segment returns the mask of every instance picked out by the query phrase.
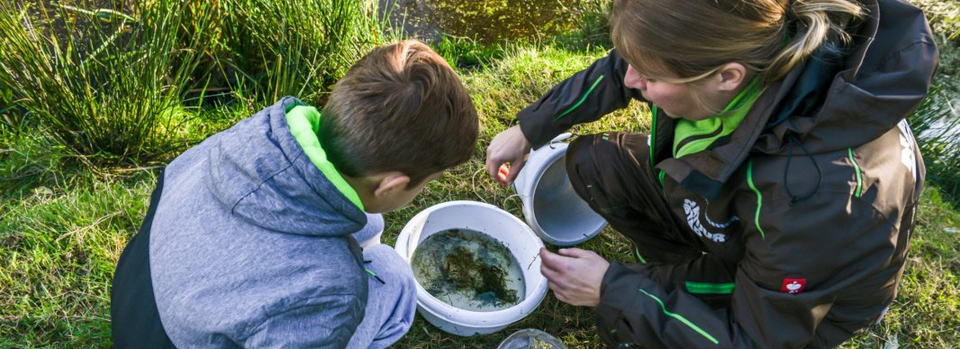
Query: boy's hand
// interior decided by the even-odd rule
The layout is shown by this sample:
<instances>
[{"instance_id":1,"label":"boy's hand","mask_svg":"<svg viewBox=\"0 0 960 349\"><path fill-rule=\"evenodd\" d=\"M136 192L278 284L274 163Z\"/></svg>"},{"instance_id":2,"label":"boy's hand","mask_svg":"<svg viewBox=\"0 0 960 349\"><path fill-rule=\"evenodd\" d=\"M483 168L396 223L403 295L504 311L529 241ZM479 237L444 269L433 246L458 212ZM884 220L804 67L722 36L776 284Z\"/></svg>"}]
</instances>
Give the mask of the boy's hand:
<instances>
[{"instance_id":1,"label":"boy's hand","mask_svg":"<svg viewBox=\"0 0 960 349\"><path fill-rule=\"evenodd\" d=\"M487 153L486 166L489 174L499 183L506 186L513 182L524 165L531 146L529 142L525 137L522 132L518 124L509 128L496 135L487 148Z\"/></svg>"},{"instance_id":2,"label":"boy's hand","mask_svg":"<svg viewBox=\"0 0 960 349\"><path fill-rule=\"evenodd\" d=\"M600 289L603 277L609 267L609 262L594 252L576 248L560 249L558 254L551 253L546 248L540 248L541 263L541 272L548 280L549 287L560 301L577 306L588 306L595 307L600 303Z\"/></svg>"}]
</instances>

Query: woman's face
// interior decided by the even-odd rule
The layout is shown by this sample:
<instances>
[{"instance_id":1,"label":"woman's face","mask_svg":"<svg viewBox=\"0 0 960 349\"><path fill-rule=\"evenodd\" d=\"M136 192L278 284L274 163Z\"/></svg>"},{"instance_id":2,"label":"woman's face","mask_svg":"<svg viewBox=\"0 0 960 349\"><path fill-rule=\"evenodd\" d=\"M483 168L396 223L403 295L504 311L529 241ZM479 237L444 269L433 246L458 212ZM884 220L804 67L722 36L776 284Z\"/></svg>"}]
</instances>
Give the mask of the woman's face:
<instances>
[{"instance_id":1,"label":"woman's face","mask_svg":"<svg viewBox=\"0 0 960 349\"><path fill-rule=\"evenodd\" d=\"M694 90L693 83L673 83L665 81L647 78L638 72L631 64L624 77L624 84L629 87L640 90L645 99L665 112L672 118L679 118L696 121L705 119L714 115L713 110L717 110L716 105L725 102L717 100L723 96L708 93L709 88L699 90L702 101L697 100L696 95L699 91Z\"/></svg>"}]
</instances>

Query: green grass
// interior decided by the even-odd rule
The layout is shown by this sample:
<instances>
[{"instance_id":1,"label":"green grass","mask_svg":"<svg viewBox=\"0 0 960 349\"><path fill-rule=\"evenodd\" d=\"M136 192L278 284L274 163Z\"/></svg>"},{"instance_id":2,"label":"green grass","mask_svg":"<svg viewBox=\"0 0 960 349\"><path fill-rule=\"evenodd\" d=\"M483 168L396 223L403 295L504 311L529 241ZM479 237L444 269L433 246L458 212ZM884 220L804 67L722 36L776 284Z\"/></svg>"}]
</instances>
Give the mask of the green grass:
<instances>
[{"instance_id":1,"label":"green grass","mask_svg":"<svg viewBox=\"0 0 960 349\"><path fill-rule=\"evenodd\" d=\"M147 201L160 167L176 155L176 150L143 167L95 164L54 138L44 124L30 121L42 116L35 110L5 88L0 95L0 115L10 120L0 131L0 348L110 348L109 287L118 256L146 213ZM521 217L521 203L513 191L495 184L484 171L483 156L492 137L510 125L515 114L552 86L605 54L604 26L595 11L581 15L581 29L550 39L487 45L456 37L434 46L459 70L479 112L482 130L474 157L433 182L408 206L388 214L384 242L391 245L406 222L425 207L452 200L474 200L490 203ZM936 186L944 184L928 182L918 212L918 222L898 297L884 321L845 344L843 348L878 348L893 340L902 348L960 348L960 217L954 203ZM315 77L317 65L300 66L320 48L297 52L299 38L238 58L221 46L210 48L198 66L208 70L190 73L193 82L205 73L220 71L225 85L233 89L224 103L193 107L204 98L195 95L170 110L183 119L173 128L166 128L170 148L181 150L225 128L269 104L273 95L300 91L304 86L329 79ZM601 348L591 309L564 305L549 294L534 314L500 332L466 339L441 332L418 316L412 330L394 347L401 348L493 348L511 332L523 328L538 328L557 335L570 348ZM649 112L639 104L588 125L579 126L572 131L582 134L611 130L642 132L648 130ZM626 240L609 229L580 247L594 250L611 260L631 261ZM958 41L944 38L945 63L937 79L948 86L957 73ZM945 11L933 25L948 31L956 20ZM280 40L291 32L263 32L256 40ZM276 60L275 53L296 51L300 61ZM956 8L945 2L928 1L930 11ZM358 43L347 49L358 50L373 42L354 33ZM335 77L346 58L324 69ZM299 30L304 37L315 38L320 28ZM229 0L219 4L253 4L253 0ZM311 89L310 99L322 99L322 91ZM957 167L948 163L940 168L944 174ZM929 115L936 115L943 104L934 104ZM293 70L271 71L278 64ZM351 28L373 25L362 21ZM211 28L189 21L195 28ZM345 57L358 51L339 52ZM0 0L7 6L12 0Z\"/></svg>"},{"instance_id":2,"label":"green grass","mask_svg":"<svg viewBox=\"0 0 960 349\"><path fill-rule=\"evenodd\" d=\"M147 198L153 178L149 172L137 172L129 177L113 176L99 179L91 176L69 178L62 186L38 186L16 200L5 200L0 211L0 266L0 286L4 291L0 296L0 347L103 347L108 345L110 335L109 290L115 264L132 231L138 227L144 213Z\"/></svg>"}]
</instances>

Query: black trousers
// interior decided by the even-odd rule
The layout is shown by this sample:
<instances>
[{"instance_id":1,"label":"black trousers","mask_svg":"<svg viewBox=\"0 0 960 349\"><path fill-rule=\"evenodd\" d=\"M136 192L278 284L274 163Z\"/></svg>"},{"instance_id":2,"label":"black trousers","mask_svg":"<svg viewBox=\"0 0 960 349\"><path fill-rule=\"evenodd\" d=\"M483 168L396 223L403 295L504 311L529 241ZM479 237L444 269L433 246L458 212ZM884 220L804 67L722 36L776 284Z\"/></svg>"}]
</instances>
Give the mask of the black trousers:
<instances>
[{"instance_id":1,"label":"black trousers","mask_svg":"<svg viewBox=\"0 0 960 349\"><path fill-rule=\"evenodd\" d=\"M163 173L161 173L156 186L151 196L148 212L139 231L130 241L120 256L113 280L111 295L112 340L115 348L175 348L162 326L153 291L149 257L150 229L163 188Z\"/></svg>"},{"instance_id":2,"label":"black trousers","mask_svg":"<svg viewBox=\"0 0 960 349\"><path fill-rule=\"evenodd\" d=\"M648 277L668 290L685 289L685 283L689 281L717 283L733 283L738 261L727 261L714 254L706 253L706 247L685 222L684 218L674 213L670 208L662 187L650 167L648 136L643 134L611 132L579 137L569 145L566 156L566 166L571 183L576 193L582 198L616 230L633 241L638 255L638 263L625 264L630 268ZM730 294L697 294L694 295L715 309L729 307Z\"/></svg>"},{"instance_id":3,"label":"black trousers","mask_svg":"<svg viewBox=\"0 0 960 349\"><path fill-rule=\"evenodd\" d=\"M566 168L572 185L576 193L587 202L591 208L605 218L611 226L634 242L639 253L646 262L675 263L686 261L701 256L703 247L694 233L683 230L686 226L682 217L675 215L670 209L661 187L650 168L648 138L646 134L610 132L592 135L580 136L569 145L566 156Z\"/></svg>"}]
</instances>

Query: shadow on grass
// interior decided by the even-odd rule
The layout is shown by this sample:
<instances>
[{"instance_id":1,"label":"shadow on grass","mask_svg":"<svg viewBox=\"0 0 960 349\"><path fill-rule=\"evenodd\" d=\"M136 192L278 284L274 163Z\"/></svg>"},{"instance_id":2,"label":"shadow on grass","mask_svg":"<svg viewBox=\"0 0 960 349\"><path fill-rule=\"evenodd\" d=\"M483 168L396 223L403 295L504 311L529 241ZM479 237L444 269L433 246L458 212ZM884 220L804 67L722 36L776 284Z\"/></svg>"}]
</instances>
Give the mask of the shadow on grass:
<instances>
[{"instance_id":1,"label":"shadow on grass","mask_svg":"<svg viewBox=\"0 0 960 349\"><path fill-rule=\"evenodd\" d=\"M96 165L85 157L77 155L53 139L33 130L15 133L0 133L0 198L7 202L22 201L34 196L51 196L68 191L79 186L89 185L106 180L130 184L142 181L147 172L157 173L168 159L144 165L136 165L128 164L121 166L105 167ZM8 205L0 205L1 216Z\"/></svg>"}]
</instances>

